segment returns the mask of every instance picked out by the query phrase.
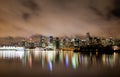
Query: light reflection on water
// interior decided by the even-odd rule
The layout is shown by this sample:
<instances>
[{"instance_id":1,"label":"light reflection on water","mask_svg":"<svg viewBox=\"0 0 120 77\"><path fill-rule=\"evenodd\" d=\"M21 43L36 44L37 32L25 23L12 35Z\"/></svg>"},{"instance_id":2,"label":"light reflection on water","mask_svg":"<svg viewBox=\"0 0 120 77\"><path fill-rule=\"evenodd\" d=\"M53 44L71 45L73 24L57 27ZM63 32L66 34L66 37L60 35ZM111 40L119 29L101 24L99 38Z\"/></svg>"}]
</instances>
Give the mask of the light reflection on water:
<instances>
[{"instance_id":1,"label":"light reflection on water","mask_svg":"<svg viewBox=\"0 0 120 77\"><path fill-rule=\"evenodd\" d=\"M101 55L97 54L98 55L85 54L79 53L75 53L72 51L41 51L37 49L31 49L33 50L27 49L24 51L13 51L15 50L9 51L11 50L7 51L3 50L4 51L0 51L0 63L3 62L13 62L17 61L22 64L20 65L25 65L27 67L31 68L31 69L37 66L38 66L43 69L46 68L48 68L48 70L53 71L55 67L56 68L57 68L59 64L59 67L65 67L67 70L67 68L71 68L76 69L82 67L89 67L95 65L109 66L113 67L120 64L120 55L117 53L115 53L111 55L107 55L105 54Z\"/></svg>"}]
</instances>

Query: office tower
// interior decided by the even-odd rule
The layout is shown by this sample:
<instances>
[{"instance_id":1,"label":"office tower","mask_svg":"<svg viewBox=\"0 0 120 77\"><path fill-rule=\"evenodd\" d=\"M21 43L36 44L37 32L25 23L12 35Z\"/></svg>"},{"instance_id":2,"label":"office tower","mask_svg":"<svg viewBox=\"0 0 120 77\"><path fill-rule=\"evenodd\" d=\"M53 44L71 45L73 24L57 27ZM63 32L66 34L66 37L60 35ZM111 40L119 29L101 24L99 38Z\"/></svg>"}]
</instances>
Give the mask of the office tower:
<instances>
[{"instance_id":1,"label":"office tower","mask_svg":"<svg viewBox=\"0 0 120 77\"><path fill-rule=\"evenodd\" d=\"M46 46L45 40L45 36L40 36L40 47L45 48Z\"/></svg>"},{"instance_id":2,"label":"office tower","mask_svg":"<svg viewBox=\"0 0 120 77\"><path fill-rule=\"evenodd\" d=\"M48 44L47 48L50 50L53 50L54 49L54 45L53 44L54 40L53 36L49 36L48 39Z\"/></svg>"},{"instance_id":3,"label":"office tower","mask_svg":"<svg viewBox=\"0 0 120 77\"><path fill-rule=\"evenodd\" d=\"M53 36L49 36L48 41L49 43L53 43Z\"/></svg>"},{"instance_id":4,"label":"office tower","mask_svg":"<svg viewBox=\"0 0 120 77\"><path fill-rule=\"evenodd\" d=\"M79 47L79 39L77 38L73 38L72 41L74 47L77 48Z\"/></svg>"},{"instance_id":5,"label":"office tower","mask_svg":"<svg viewBox=\"0 0 120 77\"><path fill-rule=\"evenodd\" d=\"M29 44L28 43L26 40L23 40L21 44L21 46L26 47L28 47Z\"/></svg>"},{"instance_id":6,"label":"office tower","mask_svg":"<svg viewBox=\"0 0 120 77\"><path fill-rule=\"evenodd\" d=\"M87 41L87 45L93 44L92 43L92 38L89 32L87 33L86 34L87 38L86 43Z\"/></svg>"},{"instance_id":7,"label":"office tower","mask_svg":"<svg viewBox=\"0 0 120 77\"><path fill-rule=\"evenodd\" d=\"M60 49L60 40L57 36L56 41L56 49Z\"/></svg>"}]
</instances>

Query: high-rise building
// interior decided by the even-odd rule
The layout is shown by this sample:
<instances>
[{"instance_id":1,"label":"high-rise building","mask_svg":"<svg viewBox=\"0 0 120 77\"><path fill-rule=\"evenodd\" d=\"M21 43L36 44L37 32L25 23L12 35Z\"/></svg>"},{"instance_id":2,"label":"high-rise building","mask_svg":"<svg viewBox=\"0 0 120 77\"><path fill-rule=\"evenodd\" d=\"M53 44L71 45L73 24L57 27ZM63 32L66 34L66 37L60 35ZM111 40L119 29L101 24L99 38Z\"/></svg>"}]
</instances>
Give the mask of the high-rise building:
<instances>
[{"instance_id":1,"label":"high-rise building","mask_svg":"<svg viewBox=\"0 0 120 77\"><path fill-rule=\"evenodd\" d=\"M46 46L46 42L45 44L46 39L45 41L45 36L40 36L40 47L41 47L45 48Z\"/></svg>"},{"instance_id":2,"label":"high-rise building","mask_svg":"<svg viewBox=\"0 0 120 77\"><path fill-rule=\"evenodd\" d=\"M53 36L49 36L48 39L47 46L48 44L47 49L52 50L54 49L54 45L52 44L54 44L54 40Z\"/></svg>"},{"instance_id":3,"label":"high-rise building","mask_svg":"<svg viewBox=\"0 0 120 77\"><path fill-rule=\"evenodd\" d=\"M49 43L53 43L53 36L49 36L48 41Z\"/></svg>"},{"instance_id":4,"label":"high-rise building","mask_svg":"<svg viewBox=\"0 0 120 77\"><path fill-rule=\"evenodd\" d=\"M28 43L26 40L23 40L21 44L21 46L26 47L28 47L29 44Z\"/></svg>"},{"instance_id":5,"label":"high-rise building","mask_svg":"<svg viewBox=\"0 0 120 77\"><path fill-rule=\"evenodd\" d=\"M89 32L87 34L86 32L87 37L87 41L86 39L87 45L92 44L92 38Z\"/></svg>"},{"instance_id":6,"label":"high-rise building","mask_svg":"<svg viewBox=\"0 0 120 77\"><path fill-rule=\"evenodd\" d=\"M63 41L63 47L68 48L69 46L69 39L68 38L64 38Z\"/></svg>"},{"instance_id":7,"label":"high-rise building","mask_svg":"<svg viewBox=\"0 0 120 77\"><path fill-rule=\"evenodd\" d=\"M72 41L74 47L79 47L79 39L77 38L73 38Z\"/></svg>"},{"instance_id":8,"label":"high-rise building","mask_svg":"<svg viewBox=\"0 0 120 77\"><path fill-rule=\"evenodd\" d=\"M60 40L57 36L56 41L56 49L60 49Z\"/></svg>"}]
</instances>

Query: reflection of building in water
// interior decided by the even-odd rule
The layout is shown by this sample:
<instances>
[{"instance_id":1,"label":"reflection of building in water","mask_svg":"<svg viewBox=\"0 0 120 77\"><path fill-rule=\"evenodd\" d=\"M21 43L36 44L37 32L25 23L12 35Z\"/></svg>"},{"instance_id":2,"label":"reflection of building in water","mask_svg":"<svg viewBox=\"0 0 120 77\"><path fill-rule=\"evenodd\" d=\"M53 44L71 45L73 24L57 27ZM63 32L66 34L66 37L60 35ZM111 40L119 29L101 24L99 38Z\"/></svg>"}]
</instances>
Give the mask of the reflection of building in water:
<instances>
[{"instance_id":1,"label":"reflection of building in water","mask_svg":"<svg viewBox=\"0 0 120 77\"><path fill-rule=\"evenodd\" d=\"M119 61L118 53L114 53L113 55L105 55L105 53L102 57L102 61L104 65L108 65L113 66L120 63L118 63Z\"/></svg>"},{"instance_id":2,"label":"reflection of building in water","mask_svg":"<svg viewBox=\"0 0 120 77\"><path fill-rule=\"evenodd\" d=\"M36 63L40 65L39 66L41 65L42 68L46 67L47 65L50 71L54 70L53 69L54 66L55 68L55 64L57 64L64 65L62 64L66 65L67 68L69 64L70 65L72 61L71 62L71 58L73 54L73 52L68 51L70 52L66 51L65 52L59 51L60 52L54 51L33 51L33 54L32 52L31 54L29 49L27 52L26 50L26 54L25 59L27 65L28 63L30 67L32 65L32 67L36 66ZM30 61L32 60L32 64L31 63Z\"/></svg>"},{"instance_id":3,"label":"reflection of building in water","mask_svg":"<svg viewBox=\"0 0 120 77\"><path fill-rule=\"evenodd\" d=\"M0 48L0 58L4 59L5 58L18 58L22 59L24 56L24 49L20 47L2 47L4 48Z\"/></svg>"},{"instance_id":4,"label":"reflection of building in water","mask_svg":"<svg viewBox=\"0 0 120 77\"><path fill-rule=\"evenodd\" d=\"M103 55L103 64L106 65L113 65L113 56L111 55Z\"/></svg>"},{"instance_id":5,"label":"reflection of building in water","mask_svg":"<svg viewBox=\"0 0 120 77\"><path fill-rule=\"evenodd\" d=\"M93 55L87 54L75 53L72 51L44 51L40 49L25 49L25 51L21 51L9 50L5 51L7 50L0 51L0 59L3 59L4 62L4 59L14 59L19 58L19 60L17 61L19 61L24 65L31 68L38 67L42 69L46 69L46 68L51 71L53 71L55 67L56 68L62 67L71 68L76 69L82 67L89 67L100 64L101 65L108 65L112 66L116 64L119 64L120 56L116 53L115 53L112 55Z\"/></svg>"},{"instance_id":6,"label":"reflection of building in water","mask_svg":"<svg viewBox=\"0 0 120 77\"><path fill-rule=\"evenodd\" d=\"M103 64L108 64L106 65L110 64L112 65L116 63L117 62L118 62L117 54L114 54L114 56L110 56L109 54L109 56L105 55L101 56L103 55L91 55L78 53L74 53L71 51L58 51L60 52L52 51L34 51L32 55L35 55L30 57L32 57L33 67L34 65L34 64L39 62L39 66L40 64L42 68L47 67L48 67L51 72L55 66L56 68L56 64L63 65L67 68L72 67L75 69L79 68L80 67L84 67L82 66L87 67L89 66L90 68L93 64L94 65L102 64L103 61Z\"/></svg>"},{"instance_id":7,"label":"reflection of building in water","mask_svg":"<svg viewBox=\"0 0 120 77\"><path fill-rule=\"evenodd\" d=\"M72 64L74 69L76 69L78 67L79 63L78 58L78 54L76 53L75 52L72 58Z\"/></svg>"},{"instance_id":8,"label":"reflection of building in water","mask_svg":"<svg viewBox=\"0 0 120 77\"><path fill-rule=\"evenodd\" d=\"M41 66L43 68L47 66L49 66L49 70L53 71L52 70L52 66L54 62L55 63L56 56L56 52L54 51L45 51L31 50L27 50L26 53L24 61L26 62L24 62L25 64L30 66L30 68L33 68L35 66Z\"/></svg>"}]
</instances>

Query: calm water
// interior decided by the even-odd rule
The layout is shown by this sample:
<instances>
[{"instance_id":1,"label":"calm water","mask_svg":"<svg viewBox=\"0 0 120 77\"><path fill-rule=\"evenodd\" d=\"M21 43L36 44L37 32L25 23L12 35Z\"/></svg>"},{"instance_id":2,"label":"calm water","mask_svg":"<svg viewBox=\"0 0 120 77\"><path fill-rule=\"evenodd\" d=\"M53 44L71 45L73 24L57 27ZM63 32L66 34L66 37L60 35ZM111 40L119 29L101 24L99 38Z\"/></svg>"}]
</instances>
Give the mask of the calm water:
<instances>
[{"instance_id":1,"label":"calm water","mask_svg":"<svg viewBox=\"0 0 120 77\"><path fill-rule=\"evenodd\" d=\"M120 77L120 54L116 53L110 55L102 54L103 55L95 54L94 55L90 54L75 53L72 51L43 51L37 48L33 50L27 49L24 51L5 50L1 50L0 53L0 76L3 77L3 76L8 77L12 76L21 77L41 77L39 76L46 77L55 77L53 76L60 77L92 77L90 76L99 77Z\"/></svg>"}]
</instances>

